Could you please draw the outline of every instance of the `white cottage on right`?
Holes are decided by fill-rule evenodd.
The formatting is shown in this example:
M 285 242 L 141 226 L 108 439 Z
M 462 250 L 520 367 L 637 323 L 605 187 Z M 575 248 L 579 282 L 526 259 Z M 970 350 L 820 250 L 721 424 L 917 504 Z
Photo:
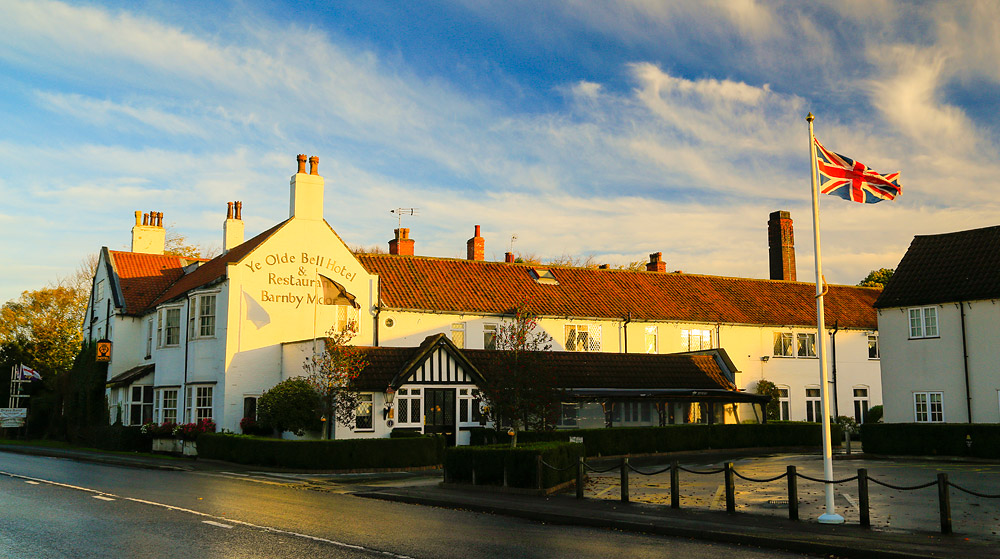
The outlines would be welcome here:
M 924 422 L 979 423 L 1000 423 L 1000 294 L 1000 225 L 986 228 L 936 235 L 916 236 L 875 304 L 878 314 L 884 413 L 884 421 L 894 423 Z

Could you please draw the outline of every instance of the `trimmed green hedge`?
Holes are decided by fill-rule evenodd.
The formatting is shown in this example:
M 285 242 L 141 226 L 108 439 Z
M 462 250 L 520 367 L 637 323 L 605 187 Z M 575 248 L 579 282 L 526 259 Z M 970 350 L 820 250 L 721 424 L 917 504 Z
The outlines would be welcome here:
M 476 485 L 502 485 L 504 480 L 504 469 L 508 472 L 508 487 L 537 488 L 537 457 L 541 456 L 543 461 L 556 469 L 543 466 L 543 487 L 548 488 L 575 478 L 575 468 L 567 468 L 578 462 L 578 458 L 584 455 L 584 445 L 577 443 L 553 442 L 543 442 L 522 445 L 512 449 L 509 444 L 501 445 L 451 447 L 446 450 L 444 462 L 447 482 L 473 483 L 473 470 Z
M 802 446 L 821 447 L 821 426 L 815 423 L 799 422 L 769 422 L 765 424 L 723 424 L 707 425 L 691 424 L 660 427 L 630 427 L 550 431 L 546 432 L 526 432 L 518 434 L 518 441 L 526 443 L 545 441 L 568 441 L 570 437 L 583 437 L 587 456 L 623 455 L 711 449 Z M 471 444 L 496 444 L 509 443 L 509 436 L 505 433 L 483 428 L 472 432 Z M 835 446 L 839 446 L 844 434 L 839 425 L 831 425 L 831 435 Z
M 943 456 L 963 456 L 983 458 L 1000 458 L 1000 424 L 948 424 L 904 423 L 900 424 L 868 423 L 861 425 L 861 431 L 864 442 L 864 450 L 867 454 Z M 968 435 L 971 446 L 966 443 Z
M 199 457 L 248 464 L 276 467 L 325 470 L 420 467 L 441 464 L 444 452 L 444 438 L 439 436 L 428 436 L 401 438 L 386 438 L 304 441 L 298 441 L 256 437 L 244 435 L 206 433 L 199 436 L 197 441 Z

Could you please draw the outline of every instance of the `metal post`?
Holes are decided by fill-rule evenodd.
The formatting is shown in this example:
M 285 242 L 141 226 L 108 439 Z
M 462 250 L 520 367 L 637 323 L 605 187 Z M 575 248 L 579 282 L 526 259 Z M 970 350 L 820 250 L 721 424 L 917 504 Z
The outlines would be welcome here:
M 576 499 L 584 499 L 584 459 L 581 455 L 578 459 L 576 478 Z
M 937 475 L 938 483 L 938 491 L 940 510 L 941 533 L 946 534 L 952 533 L 952 523 L 949 491 L 948 486 L 948 475 L 945 473 L 940 473 Z
M 790 464 L 787 468 L 788 508 L 790 520 L 799 520 L 798 509 L 797 486 L 797 477 L 796 466 Z
M 825 281 L 822 275 L 818 188 L 813 126 L 814 117 L 810 112 L 806 119 L 809 124 L 809 156 L 812 184 L 812 199 L 814 234 L 814 248 L 816 295 L 817 339 L 817 355 L 819 367 L 822 408 L 822 449 L 824 461 L 824 481 L 829 482 L 833 480 L 832 450 L 830 419 L 831 412 L 826 353 L 826 335 L 824 309 Z M 819 516 L 818 521 L 825 524 L 844 524 L 844 518 L 835 512 L 833 483 L 824 483 L 825 495 L 825 512 Z
M 671 464 L 670 476 L 671 490 L 671 508 L 678 509 L 679 507 L 679 466 L 677 461 L 673 461 Z
M 871 525 L 870 518 L 869 493 L 867 468 L 860 468 L 858 471 L 858 485 L 859 503 L 860 525 L 868 529 Z
M 537 487 L 540 491 L 544 489 L 543 484 L 543 460 L 540 454 L 536 456 L 536 477 Z
M 627 503 L 629 502 L 629 489 L 628 458 L 623 456 L 620 469 L 620 482 L 621 486 L 620 497 L 622 502 Z
M 735 484 L 733 472 L 733 463 L 730 462 L 725 463 L 724 472 L 726 499 L 726 507 L 727 513 L 735 513 Z

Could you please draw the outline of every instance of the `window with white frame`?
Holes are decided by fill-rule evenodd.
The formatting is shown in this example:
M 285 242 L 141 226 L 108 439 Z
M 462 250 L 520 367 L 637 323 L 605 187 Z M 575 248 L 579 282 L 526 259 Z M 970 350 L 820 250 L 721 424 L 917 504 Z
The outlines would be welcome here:
M 161 423 L 169 422 L 173 423 L 177 423 L 178 402 L 178 389 L 157 389 L 154 400 L 155 405 L 154 416 L 156 422 Z
M 121 407 L 120 409 L 121 398 L 120 389 L 114 388 L 110 389 L 109 402 L 109 414 L 111 423 L 115 423 L 120 419 L 125 420 L 121 417 Z
M 568 428 L 574 428 L 578 426 L 578 423 L 580 404 L 574 402 L 568 403 L 564 402 L 560 404 L 560 414 L 557 427 Z
M 864 422 L 864 418 L 869 408 L 869 392 L 867 387 L 855 387 L 853 391 L 854 417 L 856 422 L 860 424 Z
M 195 296 L 191 301 L 191 311 L 189 314 L 189 324 L 188 333 L 189 339 L 215 337 L 216 313 L 216 295 L 214 294 Z
M 806 421 L 811 422 L 818 422 L 822 421 L 822 416 L 821 393 L 820 388 L 806 388 L 805 392 L 806 408 Z
M 461 388 L 458 395 L 459 413 L 459 423 L 471 423 L 480 424 L 484 423 L 482 418 L 480 393 L 478 389 Z
M 778 357 L 811 358 L 816 357 L 816 334 L 807 332 L 796 333 L 792 332 L 773 332 L 774 343 L 773 348 L 773 356 Z
M 914 392 L 914 418 L 916 422 L 943 422 L 943 392 Z
M 868 359 L 880 359 L 880 353 L 878 339 L 878 334 L 867 334 L 868 352 Z
M 774 332 L 774 346 L 773 355 L 783 357 L 794 357 L 793 348 L 793 334 L 789 332 Z
M 142 425 L 153 421 L 153 398 L 154 394 L 152 386 L 132 386 L 130 391 L 129 414 L 129 425 Z
M 797 345 L 796 343 L 796 357 L 816 357 L 816 335 L 812 333 L 798 333 L 796 336 Z
M 495 350 L 496 346 L 497 324 L 493 323 L 487 323 L 483 325 L 483 348 L 489 350 Z
M 712 342 L 711 330 L 701 329 L 683 329 L 681 332 L 681 351 L 696 351 L 706 349 L 710 349 L 713 347 Z
M 658 327 L 654 325 L 646 325 L 644 331 L 644 340 L 645 352 L 651 354 L 658 353 Z
M 790 421 L 790 408 L 789 387 L 778 387 L 779 419 L 783 421 Z
M 451 341 L 459 348 L 465 348 L 465 332 L 466 324 L 463 322 L 451 323 Z
M 422 390 L 418 388 L 399 388 L 396 393 L 395 401 L 397 425 L 401 427 L 418 427 L 422 425 Z
M 150 360 L 152 351 L 153 343 L 153 318 L 150 318 L 146 324 L 146 351 L 145 358 Z
M 158 310 L 158 347 L 170 347 L 179 345 L 180 339 L 180 308 L 168 308 Z
M 186 410 L 186 417 L 192 422 L 198 422 L 204 419 L 213 420 L 213 397 L 214 387 L 209 385 L 193 385 L 187 387 Z
M 564 326 L 565 351 L 590 352 L 597 352 L 601 351 L 601 325 L 574 324 L 569 324 Z
M 370 431 L 374 430 L 373 423 L 373 393 L 360 393 L 355 412 L 355 430 L 360 431 Z
M 909 323 L 909 339 L 931 338 L 935 338 L 939 336 L 937 310 L 935 307 L 924 307 L 922 308 L 912 308 L 908 309 Z

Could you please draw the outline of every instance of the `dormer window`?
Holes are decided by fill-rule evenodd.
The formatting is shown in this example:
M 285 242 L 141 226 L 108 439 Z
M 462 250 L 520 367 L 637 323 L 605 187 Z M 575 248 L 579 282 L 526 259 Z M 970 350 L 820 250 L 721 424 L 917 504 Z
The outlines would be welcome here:
M 544 285 L 559 285 L 559 283 L 550 269 L 542 268 L 533 268 L 529 270 L 532 277 L 537 283 Z

